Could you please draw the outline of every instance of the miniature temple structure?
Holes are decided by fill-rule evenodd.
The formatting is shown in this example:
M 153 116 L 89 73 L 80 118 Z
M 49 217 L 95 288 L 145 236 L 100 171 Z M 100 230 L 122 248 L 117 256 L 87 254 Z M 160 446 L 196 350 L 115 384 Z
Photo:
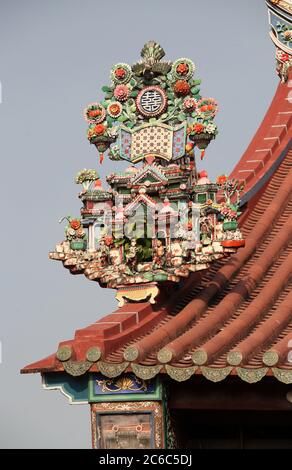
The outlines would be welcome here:
M 218 109 L 215 99 L 201 97 L 199 85 L 201 81 L 195 78 L 195 64 L 189 59 L 184 58 L 171 62 L 163 61 L 164 51 L 157 43 L 151 41 L 142 48 L 140 62 L 131 66 L 124 63 L 115 64 L 110 73 L 111 84 L 102 88 L 105 94 L 103 102 L 90 104 L 84 111 L 84 116 L 89 125 L 88 136 L 89 142 L 97 147 L 102 163 L 106 151 L 110 159 L 118 162 L 125 161 L 131 164 L 124 171 L 107 175 L 108 186 L 105 190 L 96 170 L 80 170 L 75 181 L 83 186 L 79 196 L 83 204 L 80 218 L 67 218 L 66 239 L 50 253 L 50 258 L 62 261 L 63 265 L 73 273 L 83 274 L 89 279 L 116 290 L 120 308 L 127 301 L 149 301 L 155 304 L 157 296 L 174 283 L 178 283 L 194 272 L 207 269 L 216 260 L 228 257 L 245 243 L 238 226 L 240 195 L 244 187 L 236 180 L 228 180 L 226 175 L 220 175 L 214 184 L 209 180 L 206 171 L 196 172 L 195 149 L 203 156 L 208 145 L 217 135 L 217 126 L 213 121 Z
M 199 80 L 194 78 L 195 66 L 189 58 L 166 62 L 162 47 L 151 41 L 142 48 L 142 60 L 132 66 L 122 63 L 111 68 L 111 85 L 103 87 L 105 99 L 86 108 L 85 117 L 89 124 L 88 139 L 99 150 L 101 162 L 106 154 L 115 161 L 126 160 L 129 165 L 123 172 L 108 174 L 106 189 L 95 170 L 80 170 L 75 182 L 84 185 L 79 195 L 83 204 L 80 217 L 66 219 L 65 238 L 50 254 L 51 259 L 61 261 L 73 274 L 81 274 L 105 287 L 115 289 L 119 305 L 117 310 L 85 328 L 77 330 L 73 339 L 61 342 L 54 354 L 22 369 L 22 373 L 41 373 L 45 389 L 62 389 L 72 403 L 85 403 L 91 406 L 92 441 L 94 448 L 186 448 L 219 446 L 250 447 L 257 444 L 292 446 L 292 155 L 291 140 L 292 118 L 291 95 L 291 1 L 267 1 L 272 39 L 276 47 L 276 66 L 280 82 L 268 111 L 250 144 L 229 177 L 220 174 L 215 182 L 211 182 L 206 171 L 197 172 L 195 156 L 204 157 L 205 150 L 218 132 L 214 119 L 217 109 L 216 100 L 200 96 Z

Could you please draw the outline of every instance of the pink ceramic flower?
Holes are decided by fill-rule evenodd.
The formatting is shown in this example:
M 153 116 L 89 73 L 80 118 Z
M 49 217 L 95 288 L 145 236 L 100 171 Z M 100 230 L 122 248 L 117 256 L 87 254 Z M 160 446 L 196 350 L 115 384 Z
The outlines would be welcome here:
M 188 112 L 191 112 L 195 110 L 197 106 L 197 101 L 193 98 L 186 98 L 183 102 L 183 109 Z
M 114 94 L 115 98 L 119 101 L 124 101 L 128 98 L 129 90 L 127 86 L 122 84 L 121 85 L 117 85 L 114 90 Z

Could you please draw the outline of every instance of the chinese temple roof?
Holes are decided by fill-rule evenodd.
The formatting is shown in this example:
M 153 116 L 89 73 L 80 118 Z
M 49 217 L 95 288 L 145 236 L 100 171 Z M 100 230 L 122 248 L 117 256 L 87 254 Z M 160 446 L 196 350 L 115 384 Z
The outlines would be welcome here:
M 129 303 L 85 328 L 76 331 L 74 339 L 60 343 L 57 353 L 22 369 L 22 373 L 64 371 L 75 376 L 99 370 L 108 377 L 114 377 L 130 369 L 139 377 L 148 379 L 159 373 L 166 373 L 174 379 L 180 381 L 188 379 L 194 374 L 203 374 L 208 380 L 219 381 L 230 375 L 236 375 L 248 382 L 256 382 L 266 375 L 274 375 L 277 379 L 286 383 L 292 383 L 292 362 L 289 358 L 289 352 L 292 348 L 292 156 L 291 140 L 292 116 L 291 102 L 288 98 L 289 81 L 280 84 L 264 119 L 246 151 L 232 172 L 230 177 L 245 181 L 245 187 L 242 202 L 241 229 L 247 244 L 228 259 L 216 261 L 208 271 L 196 272 L 178 286 L 172 288 L 171 295 L 161 292 L 156 304 L 144 303 Z

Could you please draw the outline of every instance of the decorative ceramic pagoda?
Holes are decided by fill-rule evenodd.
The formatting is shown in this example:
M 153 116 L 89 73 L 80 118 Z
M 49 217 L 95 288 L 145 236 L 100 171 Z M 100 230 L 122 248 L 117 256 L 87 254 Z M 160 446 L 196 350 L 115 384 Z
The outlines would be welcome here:
M 110 188 L 104 189 L 96 170 L 81 170 L 76 177 L 76 183 L 82 184 L 83 188 L 79 195 L 83 205 L 80 218 L 67 218 L 66 240 L 58 244 L 54 252 L 50 253 L 50 258 L 60 260 L 74 274 L 81 273 L 104 286 L 117 289 L 117 298 L 121 307 L 125 301 L 149 301 L 154 303 L 160 289 L 171 283 L 176 283 L 193 272 L 206 269 L 216 260 L 226 257 L 245 244 L 237 223 L 240 192 L 242 188 L 237 181 L 228 181 L 225 175 L 218 177 L 216 183 L 209 181 L 206 171 L 197 172 L 194 152 L 196 147 L 203 158 L 207 145 L 217 136 L 217 127 L 213 120 L 217 112 L 217 103 L 214 99 L 201 97 L 199 86 L 201 81 L 194 78 L 195 66 L 191 60 L 184 58 L 171 62 L 163 60 L 165 53 L 159 44 L 151 41 L 143 46 L 141 53 L 142 60 L 132 66 L 124 63 L 117 63 L 110 71 L 111 84 L 102 88 L 105 95 L 103 102 L 90 104 L 84 111 L 85 120 L 89 123 L 88 140 L 98 149 L 102 163 L 105 151 L 113 161 L 126 161 L 131 165 L 122 172 L 109 174 L 106 180 Z

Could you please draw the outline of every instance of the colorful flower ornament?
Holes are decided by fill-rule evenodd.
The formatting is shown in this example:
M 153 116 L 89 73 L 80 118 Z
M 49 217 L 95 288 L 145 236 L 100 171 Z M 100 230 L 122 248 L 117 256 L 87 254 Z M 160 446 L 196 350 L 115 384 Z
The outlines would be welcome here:
M 195 65 L 190 59 L 184 58 L 182 58 L 175 61 L 172 66 L 171 73 L 174 79 L 181 79 L 188 80 L 193 76 L 195 69 Z
M 174 87 L 174 92 L 179 96 L 184 96 L 190 93 L 190 86 L 186 80 L 179 80 L 175 82 Z
M 96 124 L 100 123 L 104 121 L 106 116 L 106 112 L 103 106 L 99 103 L 90 103 L 84 110 L 84 117 L 87 122 L 92 123 L 96 123 Z
M 212 98 L 203 98 L 198 102 L 197 109 L 199 114 L 205 119 L 209 119 L 214 117 L 218 111 L 218 105 L 217 101 Z
M 95 138 L 98 137 L 103 136 L 106 130 L 106 128 L 104 124 L 92 124 L 94 123 L 90 124 L 88 129 L 87 136 L 90 141 Z
M 185 112 L 190 113 L 195 111 L 197 107 L 197 101 L 193 98 L 187 98 L 185 99 L 184 99 L 182 107 Z
M 102 86 L 102 90 L 105 94 L 103 103 L 91 103 L 84 112 L 84 116 L 89 124 L 87 136 L 90 142 L 95 145 L 100 154 L 102 162 L 104 152 L 110 150 L 110 158 L 119 161 L 122 157 L 117 150 L 113 151 L 113 146 L 118 138 L 122 126 L 134 130 L 146 122 L 153 124 L 157 121 L 169 126 L 174 127 L 184 122 L 188 126 L 187 132 L 191 140 L 195 142 L 197 147 L 199 141 L 209 142 L 217 135 L 217 129 L 211 122 L 217 111 L 217 102 L 209 98 L 200 99 L 200 80 L 194 80 L 195 65 L 189 58 L 180 58 L 172 63 L 160 60 L 161 49 L 150 42 L 141 54 L 142 60 L 132 66 L 122 62 L 114 65 L 110 70 L 111 84 Z M 199 133 L 200 126 L 204 126 Z M 197 130 L 193 129 L 196 124 Z
M 114 90 L 114 96 L 117 100 L 121 102 L 126 101 L 129 95 L 129 90 L 127 86 L 123 84 L 119 85 L 117 85 Z
M 223 174 L 224 175 L 219 175 L 216 180 L 216 183 L 221 186 L 222 185 L 226 183 L 228 179 L 227 175 Z
M 70 225 L 72 229 L 77 230 L 80 228 L 81 224 L 80 220 L 78 219 L 73 219 L 70 221 Z
M 131 79 L 132 75 L 131 67 L 127 64 L 123 63 L 119 63 L 114 66 L 111 71 L 110 76 L 111 79 L 114 84 L 124 84 L 128 83 Z
M 111 102 L 107 108 L 107 111 L 108 115 L 114 119 L 117 119 L 122 113 L 122 105 L 118 102 Z
M 195 133 L 198 134 L 203 132 L 204 130 L 205 129 L 203 124 L 199 123 L 195 124 L 194 124 L 193 128 Z
M 288 53 L 286 53 L 280 49 L 278 48 L 276 51 L 276 58 L 280 61 L 284 62 L 288 62 L 290 60 L 291 56 L 290 57 Z
M 105 126 L 103 124 L 99 124 L 94 127 L 94 131 L 96 135 L 102 135 L 105 131 Z
M 208 134 L 212 134 L 212 135 L 216 134 L 217 128 L 216 124 L 210 123 L 206 126 L 205 130 Z

